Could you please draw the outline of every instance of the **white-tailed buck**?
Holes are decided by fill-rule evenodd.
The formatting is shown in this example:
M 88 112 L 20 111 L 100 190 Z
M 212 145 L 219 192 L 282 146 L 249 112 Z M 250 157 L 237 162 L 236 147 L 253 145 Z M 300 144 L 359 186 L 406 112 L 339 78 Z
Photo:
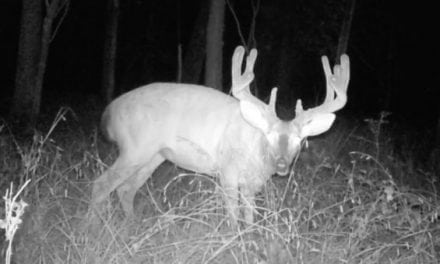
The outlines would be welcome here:
M 168 160 L 185 169 L 218 177 L 225 191 L 226 205 L 234 224 L 240 216 L 239 204 L 244 208 L 244 214 L 246 222 L 253 222 L 254 196 L 273 174 L 288 175 L 293 158 L 299 153 L 302 139 L 320 134 L 328 130 L 335 119 L 334 112 L 342 108 L 346 103 L 349 78 L 349 57 L 343 54 L 340 59 L 341 64 L 335 66 L 332 73 L 327 57 L 321 57 L 327 84 L 326 96 L 323 104 L 311 109 L 304 110 L 299 99 L 296 105 L 296 117 L 290 121 L 283 121 L 278 118 L 275 109 L 277 89 L 273 87 L 268 105 L 251 94 L 249 87 L 254 78 L 253 67 L 258 53 L 254 48 L 247 57 L 245 70 L 242 74 L 242 63 L 245 50 L 240 45 L 235 51 L 232 60 L 232 93 L 233 97 L 208 87 L 187 84 L 171 83 L 155 83 L 141 87 L 124 94 L 112 102 L 103 113 L 102 126 L 109 139 L 115 142 L 119 149 L 119 156 L 113 165 L 94 182 L 91 207 L 97 207 L 115 188 L 127 217 L 133 215 L 133 202 L 135 194 L 161 163 Z

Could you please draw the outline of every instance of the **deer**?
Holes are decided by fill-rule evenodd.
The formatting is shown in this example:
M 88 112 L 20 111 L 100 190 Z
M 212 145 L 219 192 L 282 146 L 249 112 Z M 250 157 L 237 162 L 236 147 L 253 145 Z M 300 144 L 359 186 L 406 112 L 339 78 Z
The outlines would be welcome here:
M 316 107 L 304 110 L 300 99 L 297 100 L 294 120 L 284 121 L 278 117 L 275 109 L 277 93 L 277 88 L 272 88 L 268 104 L 251 94 L 250 85 L 254 78 L 254 66 L 258 50 L 252 49 L 247 56 L 244 72 L 242 69 L 245 50 L 243 46 L 237 46 L 232 57 L 232 96 L 215 89 L 199 85 L 175 83 L 154 83 L 137 88 L 118 97 L 107 106 L 103 113 L 101 122 L 103 131 L 107 138 L 116 143 L 119 153 L 115 162 L 100 176 L 93 182 L 91 208 L 98 210 L 111 192 L 116 191 L 126 217 L 134 217 L 134 198 L 137 191 L 147 180 L 161 163 L 167 160 L 184 169 L 217 177 L 224 191 L 224 203 L 232 223 L 236 225 L 238 220 L 253 224 L 255 209 L 255 196 L 273 175 L 285 176 L 289 174 L 292 162 L 300 151 L 304 139 L 324 133 L 330 129 L 336 117 L 334 112 L 344 107 L 347 101 L 347 90 L 350 77 L 349 57 L 344 54 L 340 57 L 340 64 L 335 65 L 332 72 L 327 56 L 321 57 L 326 81 L 326 95 L 323 103 Z

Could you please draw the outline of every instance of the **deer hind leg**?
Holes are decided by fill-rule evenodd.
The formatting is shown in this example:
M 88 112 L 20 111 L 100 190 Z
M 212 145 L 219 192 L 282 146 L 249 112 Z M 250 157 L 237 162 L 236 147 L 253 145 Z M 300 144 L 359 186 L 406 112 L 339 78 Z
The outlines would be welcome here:
M 138 190 L 147 180 L 161 163 L 162 163 L 166 160 L 159 154 L 156 154 L 147 164 L 140 168 L 130 177 L 123 182 L 117 189 L 118 196 L 123 209 L 127 217 L 134 218 L 134 199 L 135 195 Z
M 112 191 L 113 191 L 138 171 L 142 164 L 141 159 L 129 154 L 128 152 L 121 152 L 119 156 L 112 166 L 94 181 L 92 191 L 91 208 L 99 211 L 102 209 L 103 203 L 109 196 Z

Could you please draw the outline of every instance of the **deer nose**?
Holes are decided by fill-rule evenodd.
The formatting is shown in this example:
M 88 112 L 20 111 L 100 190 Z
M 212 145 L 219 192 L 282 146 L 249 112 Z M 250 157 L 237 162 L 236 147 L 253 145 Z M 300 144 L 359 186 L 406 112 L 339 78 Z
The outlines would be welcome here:
M 278 175 L 283 176 L 287 175 L 289 171 L 289 163 L 285 160 L 287 159 L 282 158 L 278 158 L 276 162 L 276 172 Z

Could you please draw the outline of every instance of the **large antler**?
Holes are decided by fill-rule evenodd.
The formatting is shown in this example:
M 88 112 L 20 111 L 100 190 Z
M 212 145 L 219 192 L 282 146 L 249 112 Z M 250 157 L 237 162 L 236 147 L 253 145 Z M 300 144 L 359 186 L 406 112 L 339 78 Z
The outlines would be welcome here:
M 267 105 L 256 97 L 251 94 L 249 85 L 254 79 L 254 74 L 253 70 L 256 59 L 258 53 L 256 49 L 252 49 L 246 59 L 246 67 L 244 73 L 242 73 L 242 66 L 245 50 L 243 46 L 237 46 L 234 52 L 232 59 L 232 95 L 239 100 L 245 100 L 262 107 L 267 107 Z M 271 94 L 270 101 L 269 105 L 274 114 L 275 112 L 276 96 L 277 92 L 277 88 L 273 88 Z
M 324 102 L 319 106 L 309 109 L 305 110 L 303 109 L 301 100 L 297 100 L 296 111 L 296 115 L 295 119 L 300 119 L 305 121 L 310 119 L 314 115 L 322 113 L 331 113 L 343 108 L 347 101 L 347 90 L 350 77 L 350 66 L 349 57 L 345 54 L 343 54 L 340 59 L 341 63 L 340 65 L 335 65 L 332 72 L 330 67 L 328 58 L 325 56 L 322 57 L 322 63 L 326 79 L 326 96 Z

